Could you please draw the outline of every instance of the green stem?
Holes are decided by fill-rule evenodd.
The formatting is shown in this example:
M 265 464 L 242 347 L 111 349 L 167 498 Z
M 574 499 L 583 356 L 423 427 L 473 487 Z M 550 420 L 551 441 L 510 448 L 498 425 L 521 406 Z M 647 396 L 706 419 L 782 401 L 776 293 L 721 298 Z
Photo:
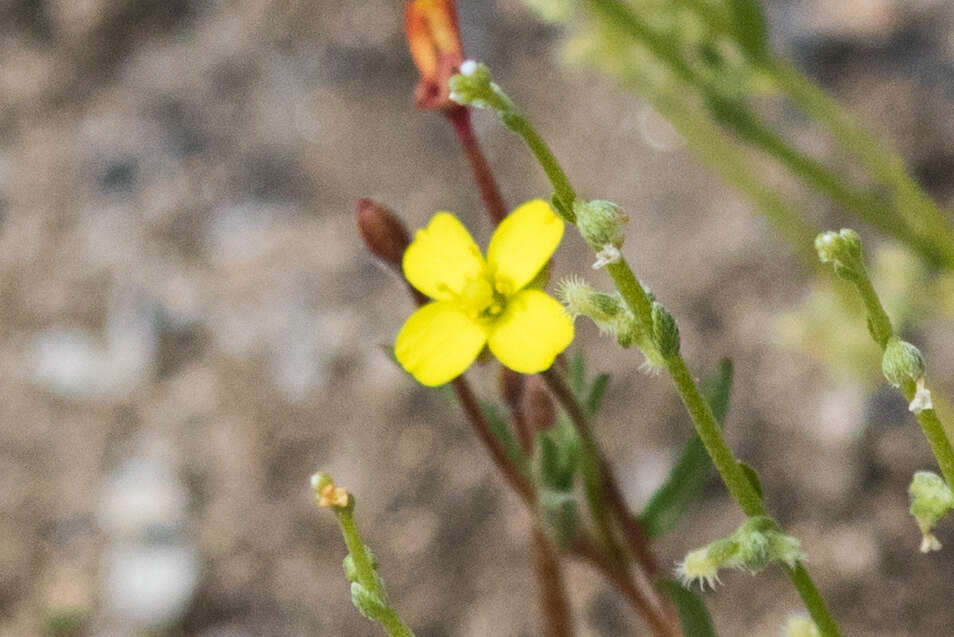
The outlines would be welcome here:
M 501 119 L 508 128 L 522 137 L 544 171 L 555 191 L 555 196 L 562 208 L 562 212 L 569 222 L 575 223 L 575 216 L 572 209 L 576 196 L 567 176 L 547 145 L 528 121 L 522 116 L 514 112 L 500 112 Z
M 926 409 L 917 414 L 917 420 L 929 442 L 939 467 L 948 485 L 954 485 L 954 453 L 943 426 L 934 409 Z M 913 399 L 915 392 L 912 382 L 903 388 L 903 394 L 909 402 Z
M 916 233 L 900 218 L 894 207 L 886 205 L 879 199 L 860 192 L 844 184 L 840 177 L 815 160 L 794 147 L 754 117 L 747 122 L 748 128 L 739 132 L 745 139 L 774 157 L 807 184 L 827 196 L 834 202 L 870 225 L 919 251 L 928 261 L 937 262 L 941 257 L 934 246 Z
M 954 236 L 944 214 L 935 203 L 909 175 L 901 158 L 888 145 L 881 143 L 835 100 L 824 93 L 818 86 L 790 64 L 781 60 L 772 60 L 765 67 L 779 87 L 808 114 L 826 126 L 844 149 L 856 156 L 877 181 L 894 190 L 896 210 L 928 241 L 941 256 L 945 265 L 950 268 L 954 262 Z
M 867 311 L 869 324 L 869 331 L 883 352 L 893 332 L 891 321 L 883 307 L 877 294 L 866 272 L 862 271 L 860 275 L 851 279 L 855 285 L 861 297 Z
M 355 568 L 358 583 L 368 591 L 374 594 L 383 602 L 384 606 L 375 618 L 385 629 L 391 637 L 414 637 L 413 633 L 402 621 L 394 609 L 388 604 L 387 595 L 375 570 L 370 556 L 362 540 L 353 516 L 353 506 L 346 507 L 335 507 L 340 527 Z
M 699 114 L 689 105 L 684 96 L 672 91 L 664 95 L 644 83 L 639 88 L 639 92 L 648 98 L 655 109 L 668 119 L 693 151 L 728 183 L 732 185 L 752 201 L 762 213 L 802 256 L 806 263 L 815 263 L 815 255 L 810 246 L 819 229 L 803 218 L 797 210 L 787 203 L 785 197 L 776 190 L 763 183 L 758 172 L 735 141 L 708 118 Z
M 783 565 L 783 569 L 797 591 L 811 618 L 824 637 L 838 637 L 842 634 L 830 613 L 823 598 L 814 583 L 803 563 L 798 562 L 794 568 Z
M 748 517 L 765 515 L 764 505 L 758 493 L 745 474 L 724 439 L 720 428 L 711 408 L 698 389 L 681 355 L 667 359 L 667 367 L 698 434 L 722 479 L 731 495 L 739 504 Z
M 765 515 L 765 509 L 761 498 L 737 461 L 722 436 L 720 428 L 707 401 L 703 398 L 681 356 L 677 355 L 667 359 L 667 367 L 701 439 L 730 493 L 748 516 Z M 563 169 L 528 120 L 512 111 L 499 113 L 505 124 L 523 137 L 551 181 L 559 199 L 572 203 L 575 194 Z M 652 303 L 625 260 L 614 263 L 608 264 L 607 268 L 624 300 L 646 333 L 652 333 Z M 813 619 L 826 637 L 840 637 L 840 633 L 804 566 L 800 564 L 787 573 Z M 591 485 L 587 490 L 588 499 L 591 495 L 593 475 L 599 477 L 599 456 L 588 425 L 579 429 L 584 448 L 584 479 Z M 552 369 L 542 374 L 550 387 L 559 395 L 566 386 Z M 601 489 L 592 489 L 595 504 L 594 515 L 599 525 L 602 496 Z M 560 193 L 570 193 L 571 199 L 564 199 Z M 585 414 L 581 414 L 581 422 L 586 423 Z M 572 405 L 575 401 L 567 400 L 564 405 Z M 605 4 L 605 0 L 596 0 L 599 5 Z

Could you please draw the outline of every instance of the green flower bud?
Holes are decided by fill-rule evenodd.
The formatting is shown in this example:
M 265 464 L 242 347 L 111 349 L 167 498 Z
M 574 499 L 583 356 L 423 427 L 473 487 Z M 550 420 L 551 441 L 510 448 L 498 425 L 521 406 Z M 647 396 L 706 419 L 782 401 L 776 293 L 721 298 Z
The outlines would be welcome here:
M 802 615 L 793 615 L 787 619 L 781 633 L 781 637 L 822 637 L 817 627 L 810 618 Z
M 515 105 L 496 83 L 492 82 L 489 69 L 483 64 L 470 60 L 465 60 L 460 67 L 460 72 L 449 79 L 450 99 L 464 106 L 471 105 L 478 108 L 484 108 L 504 112 L 515 112 Z
M 622 246 L 624 238 L 623 231 L 623 226 L 628 222 L 628 218 L 619 206 L 612 202 L 599 200 L 589 201 L 577 200 L 572 206 L 577 219 L 577 226 L 581 234 L 594 250 L 601 251 L 608 245 L 618 248 Z
M 925 368 L 923 357 L 916 346 L 892 336 L 887 342 L 882 360 L 882 369 L 885 377 L 891 385 L 898 387 L 906 381 L 916 381 L 924 376 Z
M 766 516 L 757 516 L 748 519 L 729 537 L 716 540 L 703 549 L 698 549 L 688 554 L 685 560 L 677 565 L 676 574 L 686 587 L 698 580 L 702 586 L 718 582 L 718 569 L 727 567 L 746 571 L 753 574 L 759 572 L 772 562 L 779 561 L 793 568 L 798 560 L 804 559 L 799 540 L 780 531 L 775 521 Z
M 358 580 L 358 576 L 353 557 L 350 553 L 343 559 L 343 568 L 345 572 L 346 578 L 350 582 L 354 582 Z M 365 545 L 365 550 L 371 562 L 372 567 L 376 572 L 379 567 L 379 563 L 376 557 L 373 553 L 370 548 Z
M 680 340 L 679 331 L 674 319 L 665 309 L 661 304 L 653 302 L 652 308 L 653 336 L 654 341 L 659 352 L 664 358 L 668 359 L 677 356 L 680 350 Z
M 940 550 L 941 544 L 932 532 L 934 526 L 954 505 L 954 495 L 949 487 L 941 477 L 931 472 L 921 471 L 915 473 L 908 491 L 911 498 L 910 512 L 915 518 L 922 533 L 923 538 L 920 550 L 925 553 L 932 551 Z
M 388 606 L 385 600 L 356 581 L 351 583 L 351 591 L 352 601 L 355 606 L 363 616 L 371 620 L 380 622 L 387 614 Z
M 856 232 L 850 229 L 843 229 L 839 232 L 830 231 L 819 234 L 815 240 L 815 247 L 819 258 L 822 263 L 832 263 L 836 274 L 847 279 L 855 279 L 864 275 L 864 266 L 862 256 L 860 238 Z
M 571 316 L 583 315 L 593 320 L 602 333 L 614 335 L 623 347 L 628 347 L 637 342 L 639 335 L 639 328 L 633 316 L 618 293 L 606 294 L 597 291 L 579 278 L 572 277 L 562 281 L 559 287 L 559 294 Z

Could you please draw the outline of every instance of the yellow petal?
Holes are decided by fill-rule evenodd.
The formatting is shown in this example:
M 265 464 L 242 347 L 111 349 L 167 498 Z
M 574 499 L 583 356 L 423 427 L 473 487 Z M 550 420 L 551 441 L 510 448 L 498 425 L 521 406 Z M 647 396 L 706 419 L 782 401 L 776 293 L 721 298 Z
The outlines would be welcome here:
M 440 300 L 449 299 L 461 292 L 467 282 L 478 277 L 484 271 L 485 263 L 479 249 L 464 226 L 449 212 L 438 212 L 432 218 L 426 228 L 417 231 L 414 240 L 404 253 L 402 265 L 405 276 L 414 287 L 429 297 Z
M 415 311 L 403 325 L 396 339 L 394 353 L 401 366 L 424 386 L 441 386 L 464 372 L 476 358 L 486 342 L 485 328 L 460 311 L 456 303 L 449 301 L 440 301 L 427 304 Z
M 564 232 L 564 221 L 554 213 L 549 204 L 542 200 L 536 199 L 521 205 L 502 221 L 495 232 L 488 248 L 487 261 L 495 277 L 500 293 L 509 294 L 525 287 L 545 265 L 559 244 Z
M 555 357 L 572 342 L 574 335 L 573 322 L 560 303 L 545 293 L 538 290 L 526 289 L 508 299 L 505 311 L 492 326 L 488 341 L 491 352 L 507 367 L 520 373 L 529 374 L 540 372 L 550 367 Z

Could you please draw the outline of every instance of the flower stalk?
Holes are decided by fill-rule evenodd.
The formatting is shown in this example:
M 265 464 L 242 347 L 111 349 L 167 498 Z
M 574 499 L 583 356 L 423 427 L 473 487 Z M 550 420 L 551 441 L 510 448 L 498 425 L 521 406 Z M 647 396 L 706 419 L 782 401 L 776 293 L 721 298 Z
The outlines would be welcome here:
M 666 354 L 666 366 L 697 431 L 730 493 L 748 516 L 761 516 L 766 512 L 761 497 L 725 442 L 711 409 L 700 393 L 680 353 L 668 346 Z M 490 78 L 490 72 L 482 65 L 475 65 L 476 72 L 451 77 L 451 97 L 460 103 L 494 108 L 508 127 L 514 130 L 506 121 L 518 116 L 520 124 L 515 131 L 522 136 L 548 176 L 555 191 L 554 201 L 566 205 L 565 197 L 574 191 L 561 167 L 545 143 L 526 118 L 518 115 L 512 101 Z M 616 284 L 619 280 L 617 289 L 640 323 L 643 330 L 652 333 L 655 319 L 653 303 L 625 261 L 621 260 L 606 266 Z M 826 637 L 840 637 L 840 631 L 804 566 L 799 562 L 793 567 L 783 566 L 812 618 Z M 660 47 L 669 47 L 659 42 Z

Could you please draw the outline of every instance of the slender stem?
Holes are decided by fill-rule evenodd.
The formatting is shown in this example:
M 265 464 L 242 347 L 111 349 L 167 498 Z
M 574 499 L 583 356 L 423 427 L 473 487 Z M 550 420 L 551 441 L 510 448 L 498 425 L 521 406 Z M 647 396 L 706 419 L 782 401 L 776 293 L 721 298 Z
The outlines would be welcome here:
M 581 537 L 576 540 L 570 547 L 572 554 L 591 564 L 615 584 L 617 588 L 646 622 L 656 635 L 677 637 L 683 634 L 678 620 L 674 623 L 663 615 L 642 593 L 633 582 L 625 565 L 609 558 L 595 546 Z
M 513 112 L 505 112 L 500 114 L 502 121 L 509 129 L 523 137 L 527 145 L 545 172 L 554 189 L 556 198 L 561 205 L 561 212 L 571 223 L 575 223 L 575 216 L 572 209 L 572 205 L 576 198 L 576 194 L 565 173 L 545 142 L 523 116 Z
M 954 253 L 954 246 L 945 254 L 945 246 L 937 246 L 937 239 L 930 233 L 917 233 L 898 214 L 895 206 L 890 206 L 875 198 L 864 195 L 845 185 L 840 177 L 812 158 L 800 152 L 762 122 L 758 115 L 741 100 L 732 101 L 733 116 L 726 125 L 738 132 L 745 141 L 767 152 L 812 187 L 828 196 L 837 204 L 878 229 L 891 235 L 920 252 L 929 262 L 951 264 Z M 684 58 L 678 46 L 655 31 L 624 3 L 613 0 L 588 0 L 587 5 L 606 20 L 625 30 L 635 39 L 643 43 L 675 76 L 705 96 L 721 96 L 719 87 L 709 78 L 697 72 Z M 765 69 L 775 68 L 769 63 Z
M 598 478 L 598 501 L 590 504 L 605 541 L 611 542 L 611 554 L 619 551 L 612 536 L 609 514 L 616 518 L 634 558 L 654 584 L 665 576 L 650 548 L 649 540 L 638 521 L 628 509 L 612 470 L 600 451 L 583 408 L 561 375 L 553 367 L 541 374 L 574 425 L 583 444 L 584 462 L 595 461 Z M 659 594 L 657 601 L 667 615 L 667 621 L 673 625 L 678 625 L 678 619 L 666 596 Z M 584 479 L 588 475 L 584 465 Z M 600 524 L 601 518 L 605 518 L 605 522 Z
M 667 359 L 667 366 L 698 433 L 731 494 L 748 516 L 764 515 L 765 509 L 760 496 L 734 457 L 733 453 L 723 439 L 721 431 L 708 403 L 701 395 L 681 356 L 677 355 Z M 546 145 L 526 119 L 505 111 L 501 116 L 505 124 L 524 138 L 546 173 L 558 194 L 563 190 L 573 192 L 565 173 Z M 622 297 L 645 331 L 652 327 L 652 307 L 648 296 L 625 261 L 621 260 L 607 267 Z M 803 566 L 799 565 L 789 576 L 809 612 L 826 637 L 840 637 L 839 632 L 825 604 Z M 579 413 L 575 421 L 585 425 L 578 429 L 584 448 L 584 478 L 590 472 L 588 495 L 593 491 L 594 516 L 599 520 L 597 514 L 602 506 L 602 493 L 592 487 L 594 465 L 599 470 L 597 450 L 584 413 Z M 559 400 L 573 414 L 572 394 L 552 368 L 542 375 Z M 506 120 L 508 116 L 518 118 L 520 126 L 514 126 Z
M 835 203 L 877 229 L 916 249 L 932 262 L 936 262 L 941 258 L 934 246 L 912 230 L 899 215 L 895 208 L 884 203 L 879 199 L 860 192 L 844 184 L 842 178 L 825 167 L 821 163 L 805 154 L 780 137 L 777 133 L 753 116 L 746 129 L 740 132 L 743 138 L 774 157 L 794 174 L 816 190 L 826 195 Z
M 811 618 L 823 636 L 828 637 L 839 637 L 841 634 L 840 630 L 829 611 L 825 602 L 807 570 L 802 562 L 798 562 L 794 568 L 783 565 L 783 569 L 797 591 Z
M 379 592 L 377 579 L 370 556 L 368 554 L 354 520 L 352 508 L 335 508 L 341 528 L 349 553 L 352 557 L 358 581 L 369 590 Z
M 549 637 L 570 637 L 574 634 L 562 571 L 557 553 L 538 524 L 534 524 L 532 534 L 534 570 L 544 618 L 545 634 Z
M 954 453 L 943 426 L 934 409 L 924 409 L 917 415 L 917 419 L 932 449 L 934 455 L 948 485 L 954 485 Z M 913 387 L 906 386 L 903 393 L 909 402 L 913 399 L 915 391 Z
M 764 183 L 750 159 L 738 144 L 709 118 L 698 113 L 685 98 L 685 94 L 676 90 L 663 92 L 651 88 L 648 82 L 637 82 L 638 91 L 650 100 L 654 108 L 667 118 L 694 152 L 727 182 L 751 200 L 775 228 L 783 235 L 806 262 L 814 266 L 817 261 L 810 244 L 820 230 L 801 215 L 780 192 Z
M 453 389 L 467 417 L 476 433 L 500 471 L 508 482 L 529 507 L 533 507 L 535 503 L 534 489 L 529 480 L 511 461 L 506 451 L 492 431 L 478 404 L 475 396 L 469 384 L 464 377 L 460 376 L 451 382 Z
M 857 288 L 866 308 L 868 315 L 869 331 L 883 352 L 893 333 L 893 329 L 889 318 L 866 272 L 862 263 L 859 270 L 850 278 Z M 916 417 L 928 441 L 940 469 L 949 485 L 954 485 L 954 449 L 941 422 L 933 408 L 920 411 Z M 901 391 L 905 398 L 909 402 L 914 398 L 916 391 L 915 383 L 910 380 L 902 384 Z
M 473 130 L 469 109 L 464 107 L 450 108 L 444 112 L 445 116 L 455 130 L 468 161 L 483 202 L 491 219 L 495 225 L 499 224 L 508 214 L 507 208 L 492 172 L 481 150 Z
M 707 402 L 699 391 L 681 355 L 667 358 L 667 367 L 698 434 L 731 495 L 739 504 L 747 516 L 757 516 L 765 514 L 764 506 L 758 493 L 741 468 L 724 439 L 720 428 Z
M 905 168 L 903 160 L 886 144 L 880 142 L 835 100 L 828 96 L 814 83 L 789 63 L 781 60 L 773 60 L 766 64 L 766 69 L 778 85 L 791 99 L 816 120 L 826 125 L 843 148 L 858 157 L 875 179 L 894 190 L 898 212 L 906 218 L 912 227 L 922 232 L 925 239 L 930 240 L 943 256 L 945 264 L 949 267 L 954 263 L 954 240 L 950 225 L 937 205 L 910 176 Z
M 336 507 L 335 509 L 341 530 L 353 562 L 358 583 L 371 593 L 378 597 L 384 604 L 374 618 L 385 628 L 390 637 L 414 637 L 413 633 L 402 621 L 395 610 L 387 602 L 387 595 L 376 573 L 370 556 L 362 540 L 353 516 L 353 507 Z
M 852 281 L 855 285 L 865 306 L 868 316 L 871 335 L 883 351 L 893 332 L 891 322 L 866 272 L 862 272 L 859 276 L 852 277 Z

